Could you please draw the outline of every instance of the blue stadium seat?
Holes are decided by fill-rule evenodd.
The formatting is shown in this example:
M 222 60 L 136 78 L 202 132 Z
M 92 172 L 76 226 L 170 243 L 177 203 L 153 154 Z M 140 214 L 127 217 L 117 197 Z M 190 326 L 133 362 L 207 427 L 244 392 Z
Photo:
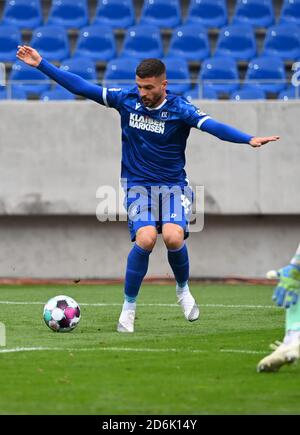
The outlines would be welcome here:
M 116 28 L 127 28 L 135 24 L 135 13 L 133 5 L 132 0 L 99 0 L 98 3 L 94 20 L 92 24 L 108 25 L 115 29 Z
M 7 98 L 7 91 L 6 87 L 2 86 L 0 86 L 0 100 L 3 100 Z
M 290 100 L 299 99 L 300 97 L 300 86 L 296 87 L 295 87 L 292 85 L 290 85 L 290 86 L 280 92 L 278 96 L 278 99 L 286 101 Z
M 47 24 L 61 25 L 68 29 L 71 28 L 80 28 L 84 26 L 88 25 L 88 7 L 87 0 L 53 0 L 51 8 L 49 12 L 48 20 Z
M 228 16 L 227 5 L 225 0 L 191 0 L 186 21 L 186 23 L 200 24 L 212 28 L 210 27 L 220 28 L 226 25 L 228 21 Z
M 162 59 L 166 67 L 166 69 L 168 84 L 167 89 L 171 92 L 176 94 L 181 95 L 188 91 L 191 87 L 191 80 L 188 66 L 187 62 L 183 59 L 179 57 L 169 57 Z
M 95 61 L 108 61 L 116 57 L 116 47 L 114 35 L 111 27 L 104 25 L 93 25 L 82 28 L 79 35 L 76 48 L 74 53 L 74 57 L 79 56 L 86 57 Z
M 170 46 L 168 54 L 170 56 L 178 56 L 188 61 L 200 61 L 210 56 L 210 51 L 208 35 L 206 28 L 199 25 L 190 24 L 188 25 L 184 25 L 174 30 L 172 38 L 170 42 Z
M 199 78 L 202 82 L 203 88 L 205 91 L 208 87 L 216 91 L 218 95 L 223 93 L 227 94 L 236 90 L 239 86 L 239 76 L 236 62 L 233 58 L 221 57 L 213 57 L 205 60 L 202 64 L 201 69 L 199 74 Z
M 281 24 L 279 25 L 273 26 L 268 29 L 265 39 L 263 51 L 262 55 L 278 56 L 285 60 L 292 60 L 300 58 L 300 29 L 297 25 L 293 24 Z
M 256 56 L 257 52 L 255 35 L 253 29 L 250 25 L 244 24 L 238 24 L 225 27 L 220 31 L 215 52 L 215 56 L 229 56 L 239 61 L 243 61 L 248 60 Z
M 288 23 L 296 24 L 300 27 L 300 0 L 284 0 L 284 1 L 281 12 L 279 22 L 283 24 L 290 24 Z
M 80 76 L 86 80 L 96 82 L 97 80 L 97 74 L 95 64 L 91 59 L 79 57 L 75 57 L 77 58 L 72 58 L 64 60 L 60 67 L 63 70 Z
M 60 100 L 65 100 L 74 101 L 77 97 L 66 89 L 60 86 L 57 86 L 45 92 L 40 96 L 40 100 L 44 101 L 44 102 Z
M 255 86 L 264 91 L 267 92 L 277 93 L 284 89 L 286 85 L 286 78 L 285 67 L 283 62 L 280 58 L 276 57 L 266 56 L 262 56 L 254 59 L 249 63 L 245 78 L 244 86 L 247 87 L 247 84 L 250 84 L 251 86 Z
M 5 87 L 0 87 L 0 100 L 7 100 L 5 99 L 14 100 L 25 100 L 27 99 L 26 92 L 24 92 L 24 90 L 19 88 L 13 89 L 9 89 Z
M 180 7 L 179 0 L 144 0 L 144 4 L 141 13 L 140 24 L 148 24 L 157 26 L 161 28 L 173 28 L 181 24 L 181 12 Z
M 249 85 L 249 86 L 245 87 L 233 92 L 230 97 L 231 100 L 239 101 L 242 100 L 263 100 L 267 97 L 266 96 L 265 92 L 261 89 L 254 86 L 255 87 Z
M 66 30 L 63 26 L 55 25 L 46 25 L 37 28 L 33 33 L 32 38 L 30 45 L 34 48 L 38 50 L 42 57 L 44 57 L 50 61 L 60 61 L 69 57 L 70 55 L 70 49 L 68 36 Z
M 135 79 L 136 75 L 135 72 L 139 62 L 137 59 L 131 58 L 118 58 L 108 62 L 104 76 L 104 86 L 111 88 L 122 88 L 131 87 L 135 86 Z
M 158 58 L 163 56 L 163 50 L 162 41 L 159 29 L 157 27 L 148 25 L 140 25 L 129 28 L 127 31 L 124 42 L 123 49 L 121 53 L 121 57 L 132 57 L 141 59 L 146 58 Z
M 187 100 L 191 102 L 192 100 L 201 99 L 217 100 L 218 98 L 217 92 L 213 89 L 211 88 L 207 88 L 203 89 L 199 86 L 197 86 L 191 90 L 186 92 L 184 96 Z
M 27 96 L 32 93 L 38 95 L 45 91 L 49 89 L 50 85 L 50 79 L 40 71 L 36 68 L 32 68 L 21 61 L 18 61 L 13 64 L 12 69 L 10 76 L 10 81 L 17 81 L 20 83 L 13 83 L 12 88 L 13 92 L 19 89 L 23 90 Z
M 6 0 L 3 15 L 2 24 L 10 24 L 18 26 L 20 28 L 27 28 L 32 29 L 42 24 L 42 13 L 40 0 Z
M 0 62 L 14 62 L 16 59 L 17 46 L 21 44 L 21 34 L 17 26 L 11 25 L 0 25 Z
M 274 24 L 275 18 L 273 5 L 272 0 L 237 0 L 233 18 L 232 23 L 235 24 L 247 24 L 251 25 L 255 27 L 268 27 Z

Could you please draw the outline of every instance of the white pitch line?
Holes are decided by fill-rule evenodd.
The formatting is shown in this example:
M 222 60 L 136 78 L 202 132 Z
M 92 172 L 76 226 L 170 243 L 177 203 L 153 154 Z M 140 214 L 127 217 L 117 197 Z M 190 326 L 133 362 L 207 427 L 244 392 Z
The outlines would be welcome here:
M 223 353 L 233 353 L 250 354 L 263 354 L 268 352 L 260 351 L 247 350 L 231 349 L 220 349 L 219 351 Z
M 18 347 L 16 348 L 6 349 L 2 349 L 1 348 L 0 353 L 10 353 L 28 351 L 39 351 L 52 350 L 56 350 L 55 348 L 41 347 L 27 347 L 29 348 L 23 347 Z
M 237 305 L 229 304 L 231 305 L 223 304 L 199 304 L 201 309 L 201 307 L 212 308 L 235 308 L 258 309 L 270 309 L 279 308 L 274 305 L 246 305 L 248 304 L 243 305 L 239 304 Z M 46 302 L 38 302 L 16 301 L 0 301 L 0 304 L 13 305 L 44 305 Z M 97 307 L 106 307 L 119 306 L 117 307 L 124 305 L 121 303 L 79 303 L 80 306 Z M 140 303 L 137 305 L 140 307 L 178 307 L 178 304 L 148 303 L 150 304 Z
M 209 353 L 209 350 L 195 349 L 187 349 L 165 348 L 167 349 L 159 348 L 145 348 L 111 347 L 83 348 L 74 348 L 76 349 L 69 348 L 47 347 L 15 347 L 17 348 L 4 349 L 0 349 L 0 353 L 10 353 L 34 351 L 50 351 L 77 352 L 100 351 L 127 352 L 133 352 L 156 353 Z M 222 349 L 218 352 L 227 353 L 254 354 L 263 354 L 266 352 L 240 349 Z
M 0 301 L 0 304 L 15 305 L 40 305 L 43 303 L 41 302 L 29 302 L 25 301 L 27 302 L 19 301 Z

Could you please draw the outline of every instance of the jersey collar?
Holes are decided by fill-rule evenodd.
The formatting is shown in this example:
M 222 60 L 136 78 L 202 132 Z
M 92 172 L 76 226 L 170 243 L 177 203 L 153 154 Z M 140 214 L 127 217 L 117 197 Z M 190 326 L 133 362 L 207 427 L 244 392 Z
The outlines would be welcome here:
M 153 111 L 161 109 L 165 104 L 167 101 L 167 99 L 165 98 L 162 103 L 158 106 L 154 108 L 144 107 L 149 111 Z

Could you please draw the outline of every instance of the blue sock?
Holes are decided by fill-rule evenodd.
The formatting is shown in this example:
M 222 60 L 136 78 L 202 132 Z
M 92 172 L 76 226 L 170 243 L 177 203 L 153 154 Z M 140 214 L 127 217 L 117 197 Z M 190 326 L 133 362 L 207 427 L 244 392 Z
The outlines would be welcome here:
M 135 244 L 130 252 L 128 256 L 126 273 L 125 278 L 125 286 L 124 290 L 125 294 L 125 300 L 131 303 L 135 302 L 137 296 L 142 282 L 148 270 L 149 258 L 151 251 L 147 251 Z
M 187 248 L 185 244 L 181 248 L 174 250 L 168 250 L 168 260 L 170 265 L 172 269 L 177 283 L 180 287 L 184 287 L 187 283 L 189 276 L 189 261 Z

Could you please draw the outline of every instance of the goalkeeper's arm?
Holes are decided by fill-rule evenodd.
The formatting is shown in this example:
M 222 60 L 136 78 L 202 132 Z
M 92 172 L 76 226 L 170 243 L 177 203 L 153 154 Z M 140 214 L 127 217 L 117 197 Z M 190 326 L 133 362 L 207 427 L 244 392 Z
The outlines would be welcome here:
M 37 68 L 49 77 L 68 90 L 73 93 L 95 101 L 103 105 L 102 92 L 102 87 L 89 82 L 77 75 L 60 69 L 43 59 L 35 49 L 27 46 L 19 46 L 17 57 L 21 60 L 29 65 Z
M 278 271 L 279 283 L 275 289 L 273 295 L 273 299 L 278 306 L 283 306 L 287 308 L 297 303 L 299 299 L 300 289 L 300 244 L 295 255 L 292 259 L 290 264 L 283 268 Z

